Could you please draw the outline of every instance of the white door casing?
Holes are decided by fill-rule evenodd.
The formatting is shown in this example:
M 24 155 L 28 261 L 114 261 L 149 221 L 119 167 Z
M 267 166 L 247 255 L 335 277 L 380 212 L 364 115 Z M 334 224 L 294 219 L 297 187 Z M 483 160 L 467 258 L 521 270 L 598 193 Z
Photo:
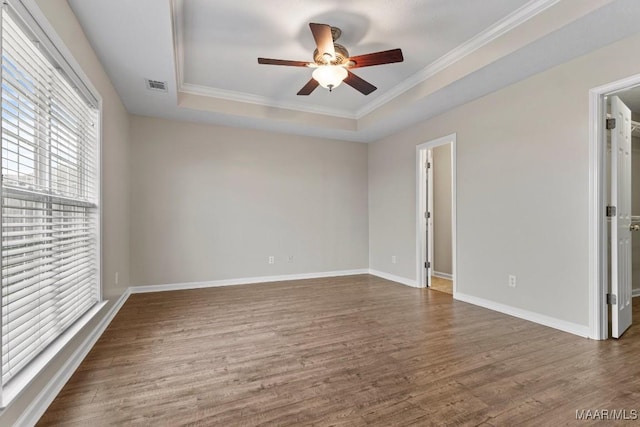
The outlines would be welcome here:
M 612 116 L 616 122 L 616 126 L 611 132 L 611 205 L 615 207 L 616 212 L 611 219 L 611 293 L 615 298 L 615 303 L 611 303 L 612 317 L 612 336 L 619 339 L 632 323 L 632 292 L 631 215 L 631 110 L 616 96 L 611 96 L 611 108 Z
M 428 286 L 427 270 L 424 263 L 428 261 L 427 250 L 427 244 L 425 213 L 428 209 L 427 170 L 425 166 L 427 159 L 427 152 L 438 146 L 450 144 L 451 150 L 451 224 L 452 246 L 452 268 L 453 296 L 456 297 L 457 291 L 457 207 L 456 154 L 456 134 L 454 133 L 416 146 L 416 279 L 416 286 L 421 287 Z M 433 194 L 433 189 L 428 193 Z M 433 199 L 430 204 L 433 206 Z
M 426 270 L 427 286 L 431 288 L 432 274 L 434 266 L 434 249 L 433 208 L 434 201 L 433 192 L 434 185 L 433 184 L 433 153 L 431 148 L 427 152 L 427 165 L 428 165 L 426 173 L 427 179 L 427 195 L 426 218 L 427 240 L 426 238 L 427 252 L 427 266 Z

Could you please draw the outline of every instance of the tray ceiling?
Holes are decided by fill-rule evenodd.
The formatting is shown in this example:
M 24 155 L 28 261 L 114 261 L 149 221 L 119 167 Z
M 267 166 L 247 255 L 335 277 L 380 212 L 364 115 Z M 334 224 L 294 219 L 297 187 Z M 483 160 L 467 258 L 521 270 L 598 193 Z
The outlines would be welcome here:
M 214 123 L 351 140 L 368 141 L 435 114 L 444 108 L 425 107 L 425 102 L 450 91 L 448 99 L 460 103 L 484 94 L 477 90 L 460 92 L 456 87 L 470 84 L 479 71 L 508 60 L 514 53 L 529 49 L 532 58 L 547 67 L 580 53 L 580 49 L 558 47 L 559 38 L 573 42 L 578 38 L 584 51 L 632 32 L 635 27 L 622 25 L 616 34 L 591 40 L 583 22 L 598 18 L 599 9 L 607 5 L 609 14 L 638 13 L 638 5 L 631 1 L 591 0 L 572 3 L 571 7 L 556 0 L 422 0 L 356 0 L 352 1 L 272 0 L 265 2 L 248 2 L 228 0 L 68 0 L 128 110 L 135 114 Z M 354 55 L 395 48 L 403 49 L 405 62 L 358 69 L 356 73 L 379 88 L 366 97 L 345 84 L 330 92 L 319 87 L 308 97 L 296 96 L 297 91 L 310 79 L 311 69 L 257 64 L 257 57 L 311 61 L 314 45 L 308 22 L 324 23 L 342 28 L 340 42 Z M 530 71 L 509 63 L 498 78 L 489 78 L 484 87 L 490 90 L 527 75 Z M 146 88 L 145 78 L 168 82 L 168 92 L 152 92 Z

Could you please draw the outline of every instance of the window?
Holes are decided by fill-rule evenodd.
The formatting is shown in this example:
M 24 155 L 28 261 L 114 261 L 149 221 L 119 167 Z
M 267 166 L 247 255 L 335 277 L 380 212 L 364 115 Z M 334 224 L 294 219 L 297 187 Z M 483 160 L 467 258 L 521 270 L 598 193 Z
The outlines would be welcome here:
M 9 6 L 2 8 L 1 128 L 2 150 L 2 220 L 1 235 L 2 245 L 1 266 L 2 270 L 1 335 L 2 352 L 1 385 L 5 385 L 69 327 L 99 301 L 99 216 L 98 127 L 99 111 L 94 104 L 73 87 L 72 80 L 63 69 L 35 40 L 36 36 Z

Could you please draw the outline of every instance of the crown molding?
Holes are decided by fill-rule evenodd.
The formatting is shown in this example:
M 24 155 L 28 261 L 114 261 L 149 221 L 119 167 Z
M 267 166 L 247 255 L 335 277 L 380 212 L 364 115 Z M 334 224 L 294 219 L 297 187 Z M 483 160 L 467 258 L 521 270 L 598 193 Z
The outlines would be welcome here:
M 452 65 L 470 54 L 507 33 L 532 18 L 558 3 L 561 0 L 532 0 L 493 25 L 447 53 L 424 68 L 403 81 L 358 110 L 355 115 L 358 120 L 419 84 Z
M 360 119 L 426 80 L 449 67 L 463 58 L 495 40 L 532 18 L 560 2 L 560 0 L 532 0 L 507 16 L 452 50 L 354 112 L 345 110 L 331 109 L 299 103 L 285 103 L 275 102 L 266 97 L 242 92 L 232 91 L 187 83 L 184 80 L 184 44 L 183 40 L 184 6 L 184 0 L 171 0 L 174 47 L 174 56 L 176 68 L 176 86 L 179 92 L 275 108 L 279 108 L 356 120 Z
M 318 114 L 356 120 L 355 113 L 345 110 L 327 108 L 299 103 L 295 103 L 275 102 L 269 98 L 257 95 L 215 88 L 187 83 L 182 83 L 179 87 L 178 92 L 215 98 L 220 99 L 257 105 L 274 108 L 287 109 L 302 112 Z
M 171 23 L 172 27 L 174 58 L 176 82 L 175 86 L 178 92 L 180 91 L 184 81 L 184 41 L 183 37 L 184 31 L 184 0 L 170 0 L 171 13 L 172 17 Z

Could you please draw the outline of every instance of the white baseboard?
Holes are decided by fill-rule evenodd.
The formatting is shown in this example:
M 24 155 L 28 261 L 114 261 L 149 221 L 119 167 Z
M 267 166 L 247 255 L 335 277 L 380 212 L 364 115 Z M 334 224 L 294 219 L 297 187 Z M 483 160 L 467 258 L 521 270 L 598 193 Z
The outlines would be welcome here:
M 632 297 L 640 297 L 640 289 L 633 289 L 632 292 Z
M 454 299 L 465 302 L 509 315 L 536 323 L 556 329 L 586 338 L 590 337 L 590 331 L 588 326 L 573 323 L 544 315 L 521 309 L 502 304 L 481 298 L 457 292 L 453 294 Z
M 134 286 L 129 288 L 132 293 L 143 293 L 195 289 L 228 286 L 263 283 L 320 278 L 368 274 L 369 269 L 358 269 L 354 270 L 348 270 L 324 272 L 309 273 L 285 275 L 256 277 L 196 282 L 139 286 Z
M 381 278 L 399 283 L 410 287 L 419 288 L 415 280 L 410 279 L 377 270 L 369 269 L 367 273 Z
M 432 271 L 432 276 L 448 280 L 453 280 L 453 278 L 452 274 L 447 273 L 443 273 L 435 271 Z
M 120 297 L 96 327 L 65 363 L 51 379 L 24 411 L 14 425 L 15 427 L 34 426 L 42 416 L 87 355 L 128 298 L 131 293 L 128 288 Z

